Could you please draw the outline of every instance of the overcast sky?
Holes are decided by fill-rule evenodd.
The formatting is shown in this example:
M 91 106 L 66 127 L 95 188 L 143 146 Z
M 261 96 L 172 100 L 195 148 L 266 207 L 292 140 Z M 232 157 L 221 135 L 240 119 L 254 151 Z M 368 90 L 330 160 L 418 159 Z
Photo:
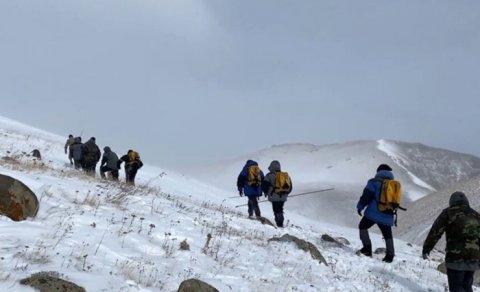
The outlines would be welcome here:
M 330 144 L 357 140 L 385 138 L 425 144 L 480 156 L 480 1 L 246 1 L 202 0 L 182 1 L 141 0 L 17 1 L 0 0 L 0 115 L 62 135 L 81 134 L 84 139 L 95 136 L 100 147 L 108 145 L 120 155 L 130 148 L 137 149 L 146 163 L 172 168 L 237 157 L 275 144 L 288 143 Z

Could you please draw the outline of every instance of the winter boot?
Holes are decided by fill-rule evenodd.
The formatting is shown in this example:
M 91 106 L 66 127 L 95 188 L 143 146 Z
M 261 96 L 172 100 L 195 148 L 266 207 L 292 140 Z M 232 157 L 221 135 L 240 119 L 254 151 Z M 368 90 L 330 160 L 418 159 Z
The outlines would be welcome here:
M 388 254 L 383 258 L 382 262 L 383 261 L 387 263 L 392 263 L 393 261 L 394 256 L 390 254 Z
M 393 260 L 395 252 L 394 249 L 394 243 L 393 238 L 390 238 L 385 240 L 386 244 L 386 255 L 383 259 L 384 262 L 391 263 Z
M 372 246 L 370 245 L 366 245 L 362 247 L 363 248 L 357 251 L 357 255 L 361 255 L 362 254 L 369 257 L 372 257 Z

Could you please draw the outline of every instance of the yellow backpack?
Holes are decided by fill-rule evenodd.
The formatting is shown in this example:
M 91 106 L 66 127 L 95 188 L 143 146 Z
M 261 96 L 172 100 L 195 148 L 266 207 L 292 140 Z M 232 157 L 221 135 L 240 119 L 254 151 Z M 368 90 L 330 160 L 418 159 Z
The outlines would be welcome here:
M 133 162 L 136 161 L 140 159 L 139 153 L 135 151 L 132 151 L 128 153 L 128 158 L 129 162 Z
M 258 187 L 260 186 L 262 181 L 260 173 L 261 173 L 261 171 L 258 165 L 250 165 L 247 172 L 247 184 L 252 187 Z
M 378 206 L 379 211 L 383 212 L 390 211 L 396 213 L 397 209 L 405 209 L 400 207 L 401 195 L 401 183 L 395 180 L 384 179 L 381 186 L 380 198 Z
M 290 178 L 288 173 L 279 171 L 275 173 L 275 186 L 274 191 L 276 194 L 283 195 L 287 195 L 292 191 L 292 187 L 291 178 Z

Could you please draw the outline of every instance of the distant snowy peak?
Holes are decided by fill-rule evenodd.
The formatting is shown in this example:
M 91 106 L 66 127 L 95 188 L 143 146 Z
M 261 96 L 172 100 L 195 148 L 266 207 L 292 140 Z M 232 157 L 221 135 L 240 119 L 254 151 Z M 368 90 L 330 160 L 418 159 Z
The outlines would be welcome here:
M 390 158 L 399 167 L 405 170 L 414 182 L 418 185 L 431 190 L 439 190 L 461 181 L 469 179 L 480 174 L 480 158 L 475 156 L 438 148 L 428 146 L 418 143 L 411 143 L 387 140 L 377 140 L 379 150 L 387 154 Z

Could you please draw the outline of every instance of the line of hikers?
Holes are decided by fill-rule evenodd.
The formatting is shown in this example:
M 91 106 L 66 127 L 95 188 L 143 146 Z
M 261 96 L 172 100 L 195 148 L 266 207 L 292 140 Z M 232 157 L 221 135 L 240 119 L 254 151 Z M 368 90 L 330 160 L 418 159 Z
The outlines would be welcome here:
M 468 200 L 464 193 L 458 191 L 451 194 L 448 207 L 441 212 L 434 222 L 423 245 L 422 258 L 427 260 L 430 253 L 442 235 L 446 233 L 446 254 L 445 258 L 449 290 L 453 292 L 472 292 L 473 280 L 475 271 L 480 269 L 480 214 L 471 208 Z M 368 230 L 374 225 L 378 226 L 385 241 L 386 251 L 383 261 L 387 263 L 392 263 L 395 255 L 394 242 L 392 234 L 392 226 L 396 225 L 396 214 L 398 209 L 407 210 L 400 207 L 401 191 L 400 183 L 394 179 L 392 168 L 386 164 L 381 164 L 377 167 L 375 176 L 368 181 L 358 202 L 356 207 L 358 215 L 362 217 L 358 225 L 360 239 L 363 246 L 356 254 L 372 257 L 372 245 Z M 276 225 L 282 228 L 284 223 L 283 208 L 289 194 L 292 190 L 292 184 L 288 173 L 281 171 L 280 163 L 274 159 L 268 168 L 269 172 L 265 177 L 256 161 L 248 160 L 242 169 L 237 180 L 237 186 L 240 196 L 248 196 L 248 212 L 249 218 L 253 218 L 253 213 L 257 218 L 261 216 L 258 201 L 263 192 L 272 204 Z
M 246 195 L 248 199 L 248 212 L 249 218 L 253 218 L 253 213 L 257 218 L 261 218 L 261 212 L 258 203 L 259 198 L 264 194 L 272 204 L 273 211 L 277 227 L 283 227 L 284 221 L 283 209 L 288 195 L 292 190 L 292 183 L 290 177 L 287 172 L 282 172 L 281 169 L 280 162 L 276 160 L 272 161 L 268 167 L 269 173 L 265 176 L 259 167 L 257 162 L 252 160 L 248 160 L 237 178 L 237 188 L 240 196 Z
M 103 156 L 102 155 L 96 141 L 95 137 L 91 137 L 88 141 L 82 144 L 82 140 L 81 137 L 75 137 L 70 134 L 64 146 L 65 154 L 67 154 L 71 165 L 73 165 L 75 169 L 82 169 L 87 175 L 95 176 L 96 168 L 97 163 L 100 161 L 100 174 L 102 178 L 107 179 L 106 174 L 110 174 L 112 180 L 119 181 L 119 169 L 121 169 L 121 164 L 125 162 L 124 166 L 126 182 L 128 184 L 134 185 L 135 177 L 138 171 L 143 165 L 143 164 L 137 151 L 130 150 L 120 158 L 113 152 L 109 146 L 105 146 Z

